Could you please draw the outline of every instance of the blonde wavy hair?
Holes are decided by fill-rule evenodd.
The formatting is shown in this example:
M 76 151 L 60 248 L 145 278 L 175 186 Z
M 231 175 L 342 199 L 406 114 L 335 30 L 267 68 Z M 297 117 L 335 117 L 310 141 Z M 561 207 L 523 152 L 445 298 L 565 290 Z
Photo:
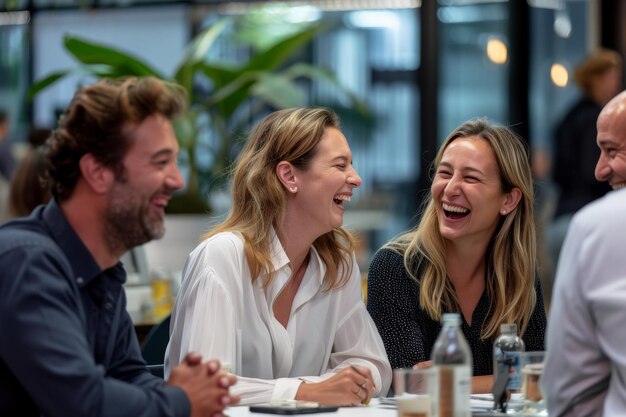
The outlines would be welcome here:
M 497 336 L 501 323 L 516 323 L 523 335 L 536 303 L 534 285 L 536 268 L 536 240 L 533 207 L 534 192 L 527 147 L 519 137 L 506 127 L 489 125 L 483 118 L 462 123 L 448 136 L 438 151 L 433 166 L 435 170 L 440 164 L 444 151 L 455 139 L 474 136 L 484 139 L 492 149 L 499 169 L 502 191 L 506 193 L 517 187 L 523 193 L 519 203 L 511 213 L 501 219 L 487 251 L 487 269 L 485 286 L 490 300 L 490 315 L 481 332 L 482 340 Z M 425 206 L 421 219 L 416 228 L 400 236 L 386 246 L 404 255 L 404 265 L 409 273 L 420 285 L 420 304 L 433 320 L 439 321 L 445 311 L 458 311 L 458 299 L 452 283 L 446 272 L 446 243 L 440 232 L 434 201 L 430 192 L 424 202 Z
M 276 175 L 276 167 L 280 161 L 286 161 L 301 170 L 306 170 L 317 151 L 317 146 L 329 127 L 339 128 L 340 123 L 336 114 L 327 108 L 294 108 L 274 112 L 265 117 L 253 130 L 237 159 L 232 174 L 232 207 L 224 222 L 201 237 L 206 239 L 218 233 L 228 231 L 240 233 L 244 240 L 244 248 L 253 281 L 265 273 L 263 284 L 265 288 L 273 279 L 275 273 L 270 252 L 272 226 L 280 238 L 283 234 L 283 223 L 286 213 L 286 191 Z M 354 240 L 350 233 L 342 228 L 335 229 L 317 238 L 313 244 L 327 268 L 323 289 L 327 291 L 346 285 L 352 270 L 351 256 L 354 249 Z

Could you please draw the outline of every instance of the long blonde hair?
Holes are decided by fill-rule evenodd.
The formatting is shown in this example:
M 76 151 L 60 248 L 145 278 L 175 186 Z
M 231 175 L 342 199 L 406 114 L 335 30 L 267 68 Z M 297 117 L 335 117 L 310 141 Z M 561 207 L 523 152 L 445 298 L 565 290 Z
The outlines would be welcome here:
M 534 286 L 536 267 L 536 241 L 533 208 L 533 185 L 527 147 L 519 137 L 506 127 L 489 125 L 483 118 L 466 122 L 457 127 L 446 139 L 439 149 L 434 162 L 434 169 L 438 166 L 447 147 L 458 138 L 477 136 L 487 141 L 493 151 L 499 170 L 503 192 L 509 192 L 516 187 L 523 193 L 520 202 L 510 214 L 502 217 L 487 251 L 486 289 L 490 300 L 490 315 L 481 332 L 481 338 L 486 339 L 496 337 L 501 323 L 517 323 L 523 335 L 537 300 Z M 444 311 L 454 311 L 458 309 L 458 299 L 452 283 L 446 272 L 446 244 L 440 232 L 434 201 L 430 192 L 425 201 L 426 205 L 418 226 L 391 242 L 386 246 L 403 254 L 405 267 L 409 273 L 420 285 L 420 304 L 433 320 L 439 321 Z
M 272 226 L 279 236 L 283 236 L 283 223 L 286 213 L 286 192 L 276 175 L 276 165 L 285 160 L 301 170 L 306 170 L 317 151 L 317 146 L 328 127 L 339 128 L 339 120 L 335 113 L 326 108 L 293 108 L 274 112 L 265 117 L 253 130 L 235 163 L 232 175 L 232 207 L 225 221 L 202 237 L 206 239 L 218 233 L 226 231 L 238 232 L 243 236 L 245 253 L 253 281 L 265 274 L 263 285 L 267 286 L 275 276 L 270 251 Z M 353 237 L 344 228 L 336 228 L 314 240 L 313 245 L 326 266 L 327 270 L 323 287 L 325 291 L 340 287 L 347 282 L 352 271 L 352 263 L 351 258 L 354 247 Z

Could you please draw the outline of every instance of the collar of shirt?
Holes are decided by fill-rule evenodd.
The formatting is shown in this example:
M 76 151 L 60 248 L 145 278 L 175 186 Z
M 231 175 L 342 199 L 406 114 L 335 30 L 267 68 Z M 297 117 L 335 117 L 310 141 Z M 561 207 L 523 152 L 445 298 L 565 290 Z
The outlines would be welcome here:
M 51 232 L 51 235 L 57 243 L 67 258 L 73 269 L 78 287 L 83 288 L 103 272 L 108 276 L 122 284 L 126 281 L 126 275 L 120 262 L 105 271 L 101 270 L 93 256 L 73 229 L 63 214 L 57 202 L 53 199 L 43 210 L 43 220 Z
M 266 293 L 269 297 L 270 305 L 291 277 L 293 272 L 291 267 L 290 262 L 273 226 L 270 231 L 271 237 L 270 249 L 275 273 L 274 279 L 267 288 Z M 323 284 L 324 279 L 326 272 L 326 266 L 315 248 L 312 245 L 310 249 L 309 263 L 305 272 L 302 283 L 294 304 L 302 303 L 313 296 Z

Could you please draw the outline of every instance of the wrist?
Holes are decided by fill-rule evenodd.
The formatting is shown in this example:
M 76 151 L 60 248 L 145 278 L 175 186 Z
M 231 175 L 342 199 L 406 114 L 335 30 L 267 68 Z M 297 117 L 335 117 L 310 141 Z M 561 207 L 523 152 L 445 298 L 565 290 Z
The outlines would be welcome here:
M 311 401 L 312 401 L 311 394 L 311 389 L 312 384 L 310 384 L 305 381 L 301 380 L 301 382 L 296 393 L 295 398 L 296 400 Z

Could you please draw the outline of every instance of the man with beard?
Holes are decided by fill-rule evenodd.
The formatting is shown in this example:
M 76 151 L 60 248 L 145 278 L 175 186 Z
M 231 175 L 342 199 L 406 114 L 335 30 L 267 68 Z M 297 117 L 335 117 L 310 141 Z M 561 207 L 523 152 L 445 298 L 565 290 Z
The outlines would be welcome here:
M 53 199 L 48 205 L 37 207 L 30 216 L 17 219 L 0 227 L 0 415 L 49 416 L 221 416 L 225 406 L 238 400 L 227 391 L 236 379 L 220 371 L 218 361 L 203 362 L 199 355 L 190 354 L 166 382 L 151 375 L 142 359 L 132 323 L 127 313 L 123 284 L 127 275 L 118 259 L 130 248 L 161 237 L 164 233 L 164 209 L 173 192 L 184 185 L 176 163 L 178 147 L 171 120 L 184 109 L 185 99 L 181 89 L 152 78 L 131 78 L 121 81 L 102 81 L 77 92 L 47 144 L 47 175 Z

